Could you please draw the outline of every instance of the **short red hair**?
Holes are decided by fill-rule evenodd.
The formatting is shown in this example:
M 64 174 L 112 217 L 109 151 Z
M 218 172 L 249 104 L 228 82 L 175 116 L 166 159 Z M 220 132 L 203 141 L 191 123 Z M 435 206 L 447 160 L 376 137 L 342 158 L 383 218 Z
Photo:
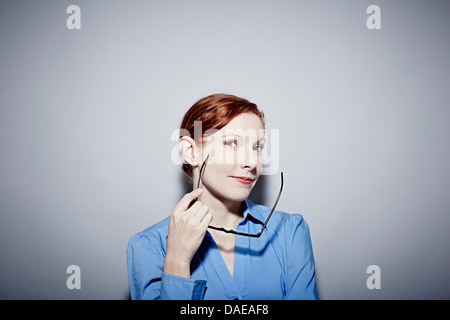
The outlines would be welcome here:
M 253 113 L 259 117 L 264 127 L 265 127 L 265 120 L 264 113 L 258 109 L 257 105 L 245 99 L 233 95 L 223 94 L 213 94 L 198 100 L 186 113 L 180 125 L 180 139 L 189 131 L 190 136 L 197 140 L 202 139 L 205 132 L 214 129 L 219 130 L 224 127 L 233 119 L 237 116 L 244 113 Z M 183 163 L 182 169 L 191 181 L 193 176 L 191 164 Z M 194 122 L 201 121 L 202 125 L 202 132 L 195 132 Z M 195 141 L 201 144 L 203 141 Z

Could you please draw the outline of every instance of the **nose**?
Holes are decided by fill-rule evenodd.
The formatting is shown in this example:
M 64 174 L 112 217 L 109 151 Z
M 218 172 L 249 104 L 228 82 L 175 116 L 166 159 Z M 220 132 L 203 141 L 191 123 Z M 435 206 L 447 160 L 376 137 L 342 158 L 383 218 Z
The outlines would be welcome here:
M 259 153 L 251 148 L 244 148 L 240 154 L 240 158 L 238 163 L 240 164 L 242 168 L 247 168 L 251 170 L 253 170 L 257 166 L 260 159 L 259 158 Z

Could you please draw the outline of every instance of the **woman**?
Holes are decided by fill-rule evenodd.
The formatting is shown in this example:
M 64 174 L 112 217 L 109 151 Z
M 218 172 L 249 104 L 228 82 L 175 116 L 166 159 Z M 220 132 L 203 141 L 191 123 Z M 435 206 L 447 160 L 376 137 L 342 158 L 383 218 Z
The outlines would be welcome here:
M 315 281 L 315 267 L 308 225 L 300 214 L 289 214 L 249 202 L 248 197 L 262 171 L 262 148 L 264 144 L 265 123 L 263 114 L 256 105 L 242 98 L 223 94 L 215 94 L 199 100 L 186 113 L 181 124 L 179 147 L 185 162 L 181 168 L 193 183 L 193 191 L 185 195 L 177 204 L 169 217 L 132 237 L 129 243 L 127 253 L 128 275 L 132 299 L 177 299 L 181 300 L 204 299 L 318 299 Z

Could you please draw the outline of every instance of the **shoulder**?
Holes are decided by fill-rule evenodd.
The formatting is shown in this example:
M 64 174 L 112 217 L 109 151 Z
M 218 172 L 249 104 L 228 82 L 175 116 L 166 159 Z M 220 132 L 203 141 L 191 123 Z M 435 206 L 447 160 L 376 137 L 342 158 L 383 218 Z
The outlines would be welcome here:
M 275 210 L 266 227 L 266 239 L 271 242 L 275 250 L 287 261 L 293 259 L 302 259 L 305 261 L 313 259 L 312 250 L 312 244 L 309 226 L 303 215 L 299 213 L 290 213 L 279 210 Z M 263 206 L 259 206 L 259 210 L 263 211 L 263 215 L 266 219 L 270 213 L 271 209 Z M 297 254 L 292 254 L 294 252 Z
M 168 234 L 168 226 L 170 217 L 168 217 L 163 220 L 135 234 L 130 238 L 129 243 L 129 247 L 144 246 L 156 246 L 160 248 L 165 252 L 166 243 L 166 239 Z
M 299 232 L 304 235 L 309 234 L 309 227 L 303 215 L 299 213 L 289 213 L 282 211 L 275 211 L 273 215 L 274 221 L 274 226 L 279 230 L 283 232 L 286 236 L 290 237 L 295 235 L 299 235 Z M 270 220 L 269 223 L 270 225 Z

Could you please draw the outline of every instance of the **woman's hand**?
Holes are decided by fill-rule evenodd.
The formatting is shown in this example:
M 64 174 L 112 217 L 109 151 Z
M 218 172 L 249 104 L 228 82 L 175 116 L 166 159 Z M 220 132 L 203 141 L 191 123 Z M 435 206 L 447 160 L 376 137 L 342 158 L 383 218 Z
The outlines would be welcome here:
M 208 227 L 212 220 L 212 214 L 210 214 L 207 206 L 197 201 L 188 209 L 190 203 L 201 195 L 203 189 L 197 189 L 184 195 L 172 212 L 170 217 L 166 254 L 164 261 L 163 270 L 166 273 L 183 277 L 190 278 L 190 263 L 194 255 L 200 246 L 205 235 Z

